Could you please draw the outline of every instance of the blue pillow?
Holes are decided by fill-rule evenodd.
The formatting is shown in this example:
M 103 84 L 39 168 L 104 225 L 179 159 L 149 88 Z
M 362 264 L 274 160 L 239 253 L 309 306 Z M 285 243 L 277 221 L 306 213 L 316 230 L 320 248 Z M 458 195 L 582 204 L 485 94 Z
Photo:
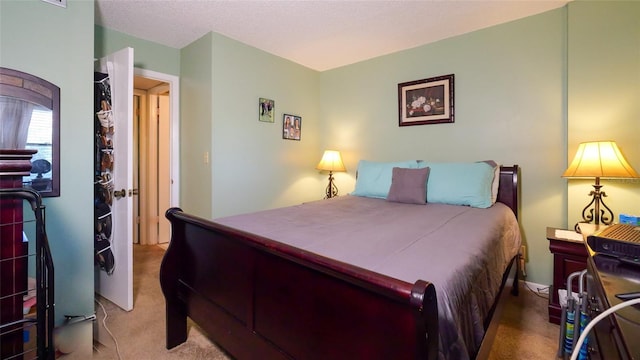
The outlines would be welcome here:
M 378 162 L 362 160 L 358 164 L 355 190 L 350 194 L 357 196 L 379 198 L 386 199 L 392 182 L 392 172 L 394 167 L 405 168 L 418 168 L 418 163 L 416 160 L 396 162 Z
M 490 165 L 485 162 L 463 163 L 440 163 L 422 162 L 421 167 L 430 167 L 430 172 L 427 184 L 427 203 L 440 203 L 456 205 L 466 205 L 479 208 L 488 208 L 493 204 L 492 199 L 492 187 L 495 171 L 495 167 Z

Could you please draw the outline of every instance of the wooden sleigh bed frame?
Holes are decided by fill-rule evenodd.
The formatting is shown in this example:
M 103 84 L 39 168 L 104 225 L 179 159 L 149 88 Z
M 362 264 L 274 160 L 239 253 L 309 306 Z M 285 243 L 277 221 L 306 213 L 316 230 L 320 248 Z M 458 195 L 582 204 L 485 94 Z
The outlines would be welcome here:
M 172 240 L 160 267 L 160 282 L 166 301 L 166 346 L 168 350 L 187 340 L 187 317 L 191 318 L 213 341 L 234 358 L 243 359 L 438 359 L 438 307 L 434 285 L 421 279 L 412 284 L 321 256 L 272 240 L 235 229 L 184 213 L 179 208 L 172 208 L 165 213 L 172 226 Z M 486 334 L 476 358 L 483 358 L 488 355 L 497 327 L 501 305 L 507 298 L 504 285 L 513 280 L 512 294 L 518 295 L 519 258 L 515 256 L 504 275 L 498 298 L 485 322 Z M 498 201 L 508 205 L 518 216 L 518 166 L 501 167 Z M 279 326 L 283 321 L 291 326 L 285 333 Z

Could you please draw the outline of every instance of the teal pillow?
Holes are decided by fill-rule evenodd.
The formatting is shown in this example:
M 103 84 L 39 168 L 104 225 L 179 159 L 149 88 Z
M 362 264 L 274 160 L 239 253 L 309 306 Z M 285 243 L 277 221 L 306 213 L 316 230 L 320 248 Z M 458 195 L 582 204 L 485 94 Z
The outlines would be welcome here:
M 418 163 L 416 160 L 396 162 L 378 162 L 362 160 L 358 164 L 355 190 L 350 194 L 357 196 L 379 198 L 386 199 L 392 182 L 392 172 L 394 167 L 405 168 L 418 168 Z
M 488 208 L 493 204 L 492 199 L 492 187 L 495 171 L 495 167 L 490 165 L 485 162 L 463 163 L 440 163 L 422 162 L 421 167 L 430 167 L 429 178 L 427 184 L 427 203 L 440 203 L 456 205 L 466 205 L 479 208 Z

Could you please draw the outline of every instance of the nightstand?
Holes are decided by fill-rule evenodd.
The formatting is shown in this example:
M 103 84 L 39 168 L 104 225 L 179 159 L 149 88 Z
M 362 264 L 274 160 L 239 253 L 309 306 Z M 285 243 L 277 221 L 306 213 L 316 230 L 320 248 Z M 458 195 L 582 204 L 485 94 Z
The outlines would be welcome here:
M 566 284 L 567 278 L 571 273 L 583 270 L 587 268 L 587 262 L 588 254 L 586 246 L 580 235 L 575 239 L 562 237 L 556 234 L 556 230 L 564 230 L 555 228 L 547 227 L 546 232 L 546 236 L 549 241 L 549 249 L 553 256 L 553 283 L 549 293 L 549 301 L 548 310 L 549 322 L 559 324 L 561 317 L 561 309 L 558 296 L 558 289 L 566 289 Z M 575 285 L 573 290 L 577 292 L 578 288 Z

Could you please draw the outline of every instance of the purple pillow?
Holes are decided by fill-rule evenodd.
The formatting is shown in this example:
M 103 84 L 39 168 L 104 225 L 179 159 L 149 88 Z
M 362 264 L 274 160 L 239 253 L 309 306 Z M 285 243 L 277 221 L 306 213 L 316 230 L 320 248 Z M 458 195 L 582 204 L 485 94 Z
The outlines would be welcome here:
M 430 169 L 429 167 L 417 169 L 393 167 L 392 172 L 392 183 L 387 197 L 387 201 L 415 204 L 426 204 L 427 181 Z

